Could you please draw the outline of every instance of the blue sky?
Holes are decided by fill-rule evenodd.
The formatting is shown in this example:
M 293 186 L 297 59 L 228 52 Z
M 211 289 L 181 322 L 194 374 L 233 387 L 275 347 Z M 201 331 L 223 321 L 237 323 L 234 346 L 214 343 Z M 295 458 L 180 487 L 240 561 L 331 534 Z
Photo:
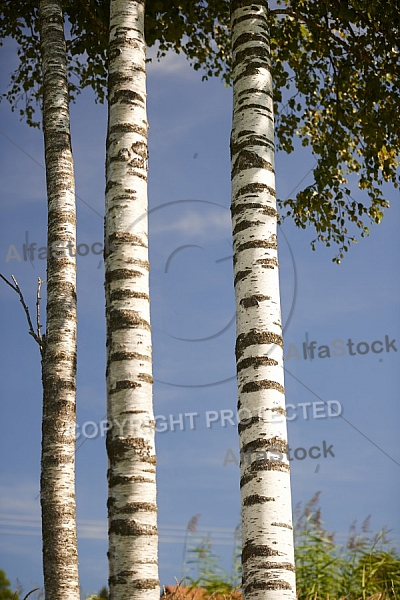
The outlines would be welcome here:
M 154 404 L 160 431 L 167 422 L 168 430 L 157 433 L 161 584 L 169 585 L 180 577 L 184 535 L 189 518 L 200 513 L 199 532 L 210 536 L 225 568 L 230 568 L 233 537 L 240 510 L 238 454 L 234 344 L 234 300 L 231 263 L 229 139 L 231 122 L 231 91 L 218 81 L 202 82 L 200 74 L 192 72 L 186 60 L 174 54 L 148 68 L 150 248 L 154 371 Z M 282 306 L 284 322 L 292 314 L 285 330 L 287 396 L 292 418 L 288 426 L 292 454 L 297 448 L 332 447 L 327 456 L 313 459 L 299 451 L 292 463 L 293 504 L 306 501 L 321 489 L 322 519 L 343 540 L 350 524 L 371 514 L 374 531 L 387 524 L 393 540 L 400 546 L 400 524 L 398 511 L 400 450 L 398 445 L 400 328 L 398 267 L 400 210 L 397 191 L 387 190 L 392 205 L 380 226 L 371 226 L 371 236 L 354 246 L 339 267 L 331 262 L 333 251 L 322 246 L 311 252 L 312 229 L 297 230 L 291 222 L 285 222 L 280 239 Z M 16 295 L 5 284 L 0 286 L 2 325 L 2 418 L 0 488 L 0 563 L 15 587 L 17 577 L 26 591 L 42 583 L 39 490 L 41 410 L 40 358 L 38 348 L 28 334 L 24 313 Z M 88 436 L 105 415 L 105 341 L 103 268 L 101 256 L 92 253 L 78 258 L 78 422 L 81 435 L 77 443 L 77 500 L 81 583 L 83 592 L 96 591 L 107 582 L 106 495 L 106 465 L 105 438 L 100 434 Z M 42 132 L 26 127 L 4 102 L 0 106 L 2 209 L 0 248 L 1 274 L 16 276 L 30 308 L 34 307 L 37 277 L 45 278 L 45 262 L 35 254 L 33 261 L 24 260 L 22 249 L 27 237 L 39 247 L 46 245 L 46 200 L 43 153 Z M 78 244 L 90 246 L 103 240 L 106 107 L 94 104 L 92 95 L 86 91 L 71 108 L 78 214 Z M 315 161 L 300 145 L 291 156 L 277 155 L 277 190 L 285 198 L 307 174 L 302 186 L 311 182 L 309 171 Z M 9 43 L 2 50 L 1 91 L 16 63 L 15 48 Z M 339 403 L 343 417 L 328 417 L 322 401 Z M 317 349 L 313 360 L 303 358 L 302 345 L 308 339 Z M 22 260 L 9 257 L 12 244 Z M 354 356 L 349 355 L 348 339 L 353 343 Z M 193 430 L 185 413 L 193 413 Z M 354 197 L 362 197 L 353 185 Z

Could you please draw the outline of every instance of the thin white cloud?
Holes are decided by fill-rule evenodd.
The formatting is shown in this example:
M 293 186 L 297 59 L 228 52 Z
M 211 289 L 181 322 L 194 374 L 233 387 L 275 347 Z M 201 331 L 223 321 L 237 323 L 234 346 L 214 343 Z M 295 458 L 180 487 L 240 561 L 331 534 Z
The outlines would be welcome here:
M 179 232 L 183 234 L 191 236 L 198 235 L 209 237 L 214 236 L 216 231 L 227 236 L 231 236 L 231 226 L 230 213 L 221 206 L 222 210 L 217 213 L 206 214 L 202 215 L 194 212 L 190 212 L 179 219 L 175 221 L 160 223 L 151 227 L 151 232 L 153 235 L 167 232 Z
M 24 517 L 22 515 L 35 519 L 40 515 L 40 506 L 39 499 L 35 500 L 37 496 L 39 487 L 39 481 L 23 482 L 18 481 L 16 478 L 10 477 L 8 483 L 0 483 L 0 493 L 2 514 L 9 514 L 17 515 L 21 521 Z
M 167 52 L 166 56 L 165 56 L 159 60 L 157 58 L 157 52 L 158 46 L 154 46 L 147 49 L 146 56 L 152 60 L 147 63 L 147 74 L 150 78 L 154 75 L 164 75 L 168 76 L 178 74 L 188 79 L 193 76 L 193 70 L 190 69 L 188 60 L 183 53 L 178 54 L 171 50 Z

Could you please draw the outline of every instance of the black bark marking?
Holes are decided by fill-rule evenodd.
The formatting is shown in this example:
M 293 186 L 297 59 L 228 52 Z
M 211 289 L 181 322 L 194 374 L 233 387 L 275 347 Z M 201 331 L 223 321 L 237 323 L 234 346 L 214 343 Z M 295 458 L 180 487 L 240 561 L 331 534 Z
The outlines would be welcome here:
M 112 98 L 114 103 L 118 102 L 121 104 L 129 104 L 133 105 L 138 104 L 144 105 L 144 100 L 143 96 L 132 90 L 128 89 L 121 89 L 113 92 Z
M 270 344 L 278 345 L 283 348 L 283 341 L 282 336 L 271 332 L 263 331 L 259 331 L 252 329 L 249 333 L 245 333 L 241 334 L 237 337 L 235 353 L 237 362 L 239 362 L 239 360 L 245 351 L 248 347 L 253 345 Z
M 106 184 L 105 192 L 106 194 L 112 189 L 115 187 L 121 186 L 119 185 L 121 184 L 117 181 L 113 181 L 109 180 Z
M 244 307 L 245 308 L 247 308 L 260 305 L 259 304 L 259 302 L 266 300 L 270 300 L 271 298 L 272 297 L 260 294 L 253 294 L 252 296 L 246 297 L 240 300 L 240 305 Z
M 258 307 L 259 305 L 259 303 L 257 297 L 254 295 L 240 300 L 240 304 L 245 308 L 254 307 Z
M 109 164 L 115 162 L 120 162 L 127 163 L 131 167 L 135 167 L 141 169 L 145 169 L 146 165 L 147 158 L 139 158 L 133 157 L 131 158 L 129 149 L 125 148 L 121 148 L 116 155 L 115 154 L 108 159 Z M 131 195 L 121 194 L 116 197 L 121 200 L 131 199 Z M 144 174 L 136 173 L 138 176 L 145 177 Z
M 150 324 L 146 320 L 141 318 L 140 314 L 136 311 L 132 310 L 115 309 L 110 311 L 109 318 L 109 327 L 110 331 L 115 331 L 121 329 L 132 328 L 136 328 L 143 329 L 151 331 Z
M 136 579 L 132 580 L 127 578 L 130 576 L 136 574 L 134 571 L 122 571 L 119 575 L 109 577 L 109 587 L 114 586 L 120 584 L 124 585 L 128 583 L 130 588 L 141 590 L 147 590 L 159 588 L 159 581 L 154 579 Z
M 51 282 L 54 284 L 54 288 L 57 292 L 57 298 L 55 299 L 52 298 L 48 300 L 47 306 L 52 306 L 58 304 L 59 308 L 60 301 L 60 297 L 62 297 L 63 304 L 68 301 L 73 305 L 76 301 L 77 296 L 76 293 L 76 286 L 73 284 L 66 281 L 61 281 L 57 280 L 57 282 Z
M 64 351 L 52 351 L 52 350 L 48 348 L 47 350 L 46 357 L 47 360 L 53 361 L 56 363 L 60 363 L 61 361 L 65 361 L 69 362 L 76 367 L 76 360 L 77 356 L 75 352 L 73 353 L 68 353 Z
M 146 167 L 146 160 L 148 159 L 143 159 L 133 158 L 126 163 L 131 167 L 137 168 L 140 169 L 145 169 Z M 138 172 L 137 174 L 139 176 L 140 176 Z
M 107 506 L 109 511 L 110 516 L 115 513 L 125 514 L 129 514 L 137 512 L 157 512 L 157 508 L 156 504 L 144 502 L 131 502 L 118 506 L 115 497 L 110 497 L 107 502 Z
M 285 390 L 283 386 L 277 382 L 270 380 L 261 380 L 259 381 L 252 381 L 247 383 L 243 385 L 242 389 L 242 393 L 246 393 L 257 392 L 263 389 L 274 389 L 284 394 Z
M 293 527 L 291 525 L 284 523 L 272 522 L 271 525 L 274 526 L 286 528 L 290 530 L 293 530 Z
M 243 586 L 244 595 L 253 591 L 258 590 L 277 590 L 281 589 L 292 590 L 292 586 L 287 582 L 283 580 L 279 579 L 275 579 L 271 581 L 255 581 Z M 276 568 L 280 568 L 278 564 Z
M 110 291 L 110 300 L 111 304 L 114 300 L 122 300 L 128 298 L 134 298 L 148 300 L 149 302 L 149 297 L 146 293 L 140 292 L 135 291 L 130 289 L 119 289 Z
M 260 263 L 263 268 L 275 269 L 273 268 L 279 268 L 279 264 L 277 259 L 275 258 L 265 258 L 263 259 L 259 259 L 256 261 L 259 265 Z
M 259 104 L 253 103 L 246 103 L 246 98 L 242 98 L 242 99 L 238 101 L 239 106 L 240 107 L 236 108 L 236 113 L 239 113 L 254 109 L 257 113 L 262 115 L 269 119 L 273 124 L 274 120 L 272 116 L 272 112 L 270 108 L 262 104 L 258 103 Z M 273 149 L 272 142 L 267 139 L 266 137 L 264 145 L 269 148 Z M 268 167 L 264 167 L 273 172 L 273 169 L 271 163 L 267 162 Z M 272 93 L 271 96 L 272 99 Z
M 117 245 L 119 243 L 128 243 L 134 246 L 138 246 L 147 248 L 147 243 L 140 237 L 136 235 L 124 232 L 116 232 L 109 235 L 108 238 L 108 246 L 112 247 Z
M 145 138 L 147 138 L 147 129 L 141 127 L 134 124 L 124 123 L 116 124 L 109 128 L 108 139 L 106 145 L 107 147 L 114 142 L 112 138 L 113 134 L 128 133 L 136 133 L 143 136 Z
M 257 87 L 250 88 L 246 88 L 241 90 L 238 94 L 238 102 L 239 104 L 243 103 L 246 99 L 250 98 L 250 99 L 255 97 L 255 95 L 260 95 L 265 94 L 268 98 L 273 99 L 273 95 L 272 95 L 270 90 L 257 88 Z M 243 130 L 238 134 L 238 138 L 240 136 L 251 134 L 249 135 L 254 135 L 254 137 L 258 137 L 261 139 L 265 139 L 262 137 L 257 135 L 254 131 L 247 130 Z
M 137 63 L 133 63 L 130 67 L 131 73 L 127 76 L 121 75 L 120 69 L 112 72 L 109 68 L 108 82 L 109 98 L 111 97 L 111 93 L 118 89 L 121 89 L 126 83 L 128 88 L 132 81 L 132 76 L 134 77 L 136 73 L 145 73 L 145 68 L 141 66 Z M 117 39 L 111 43 L 122 45 L 120 46 L 127 45 L 125 40 L 119 40 Z M 135 40 L 131 40 L 132 47 L 135 43 Z M 111 98 L 111 105 L 116 103 L 113 103 Z M 110 99 L 109 104 L 110 106 Z
M 55 399 L 53 393 L 46 394 L 45 400 L 48 402 L 48 417 L 43 422 L 43 427 L 48 428 L 46 427 L 54 429 L 54 425 L 53 418 L 57 418 L 60 424 L 71 422 L 69 421 L 76 414 L 76 405 L 74 397 L 70 398 L 69 399 L 70 385 L 60 388 L 68 393 L 63 395 L 67 397 L 67 398 L 60 397 Z M 59 441 L 63 439 L 62 433 L 59 431 L 58 436 Z M 72 382 L 68 382 L 69 385 Z
M 239 152 L 244 148 L 248 148 L 249 146 L 258 147 L 263 147 L 267 148 L 272 151 L 274 151 L 274 145 L 271 141 L 266 138 L 259 136 L 253 135 L 246 138 L 248 139 L 240 140 L 230 141 L 230 154 L 232 159 Z M 271 166 L 266 168 L 275 174 L 275 171 L 271 163 L 267 163 Z M 242 112 L 242 108 L 238 108 L 236 112 Z
M 121 458 L 130 450 L 134 450 L 140 460 L 142 460 L 144 456 L 148 458 L 152 456 L 151 454 L 153 451 L 152 447 L 147 444 L 143 438 L 112 438 L 110 434 L 107 438 L 108 458 L 111 460 Z
M 275 436 L 275 437 L 267 439 L 259 438 L 248 443 L 243 446 L 240 452 L 241 455 L 251 454 L 260 450 L 277 450 L 284 455 L 287 451 L 287 444 L 286 440 L 281 439 Z
M 150 265 L 148 261 L 144 261 L 136 258 L 128 258 L 124 261 L 127 263 L 129 263 L 140 267 L 144 269 L 145 270 L 149 271 L 150 267 Z
M 42 456 L 41 464 L 44 471 L 52 467 L 57 467 L 61 465 L 65 465 L 74 463 L 74 456 L 69 456 L 61 453 L 59 454 L 54 453 L 51 455 L 47 455 Z M 75 436 L 71 436 L 69 441 L 75 440 Z
M 249 45 L 241 50 L 237 49 L 233 54 L 233 71 L 237 65 L 238 66 L 246 65 L 246 67 L 255 65 L 258 67 L 269 67 L 270 63 L 270 51 L 268 45 L 268 37 L 264 36 L 261 44 L 255 45 Z M 257 42 L 258 34 L 249 34 Z
M 233 141 L 231 138 L 230 145 L 230 153 L 232 158 L 243 149 L 250 146 L 257 147 L 264 147 L 269 149 L 273 151 L 274 147 L 273 143 L 269 140 L 259 136 L 253 135 L 243 140 L 237 140 Z M 268 163 L 269 167 L 265 167 L 271 172 L 276 173 L 272 165 L 273 164 Z M 241 112 L 241 109 L 237 109 L 237 112 Z
M 131 360 L 133 359 L 145 362 L 151 362 L 151 357 L 134 352 L 124 352 L 118 351 L 120 352 L 116 352 L 112 353 L 109 359 L 109 363 L 121 361 L 126 360 Z
M 243 431 L 251 427 L 255 424 L 259 422 L 262 422 L 262 418 L 258 415 L 253 417 L 244 419 L 244 421 L 238 423 L 238 432 L 239 434 Z
M 130 483 L 145 483 L 154 484 L 154 479 L 148 479 L 142 476 L 126 476 L 109 474 L 109 479 L 108 477 L 109 485 L 109 489 L 118 485 Z
M 236 75 L 233 81 L 233 85 L 236 86 L 240 80 L 246 77 L 250 77 L 255 76 L 260 74 L 260 70 L 264 70 L 271 71 L 270 63 L 266 60 L 262 60 L 258 62 L 251 62 L 242 70 L 240 74 Z M 234 69 L 238 59 L 236 56 L 236 60 L 233 61 L 233 69 Z
M 264 562 L 257 562 L 257 568 L 261 569 L 272 570 L 278 569 L 287 570 L 293 572 L 295 572 L 295 565 L 291 563 L 285 562 L 287 563 L 276 563 L 268 561 Z
M 260 472 L 265 471 L 276 471 L 290 473 L 290 466 L 286 463 L 276 460 L 272 460 L 258 459 L 251 463 L 250 471 L 241 477 L 240 484 L 240 488 L 244 487 L 248 483 L 259 476 Z
M 50 210 L 48 216 L 48 245 L 50 248 L 53 242 L 61 241 L 59 235 L 64 233 L 63 240 L 70 240 L 70 234 L 65 233 L 65 224 L 71 224 L 76 225 L 76 214 L 68 207 L 67 209 L 63 210 L 59 208 Z M 64 186 L 66 191 L 70 188 L 70 183 Z
M 238 174 L 248 169 L 256 168 L 261 169 L 265 169 L 269 171 L 273 171 L 272 165 L 267 161 L 260 156 L 255 152 L 245 149 L 241 149 L 238 154 L 236 159 L 234 162 L 231 173 L 232 178 Z
M 73 377 L 69 380 L 58 378 L 53 374 L 53 365 L 49 364 L 47 369 L 43 373 L 43 383 L 46 389 L 45 390 L 46 398 L 51 399 L 54 405 L 59 406 L 62 404 L 62 400 L 56 400 L 57 396 L 58 396 L 64 392 L 71 393 L 75 394 L 76 388 L 75 378 Z M 54 412 L 50 408 L 49 411 Z
M 129 269 L 114 269 L 116 270 L 106 272 L 106 284 L 116 281 L 125 280 L 129 278 L 135 278 L 143 276 L 141 272 L 135 270 Z
M 129 171 L 130 174 L 132 175 L 140 178 L 147 182 L 148 180 L 147 175 L 144 174 L 138 171 L 135 171 L 132 167 Z
M 155 526 L 139 524 L 134 520 L 116 519 L 111 521 L 109 531 L 110 535 L 112 533 L 123 536 L 150 536 L 157 535 L 157 527 Z
M 269 43 L 269 36 L 265 33 L 261 32 L 253 33 L 247 33 L 247 32 L 238 36 L 235 40 L 232 46 L 232 50 L 234 51 L 241 45 L 246 44 L 250 42 L 258 41 L 262 44 Z
M 250 183 L 243 186 L 237 193 L 237 199 L 241 196 L 248 195 L 253 195 L 256 197 L 261 193 L 267 191 L 271 196 L 275 198 L 276 194 L 275 190 L 266 184 L 258 183 Z M 274 216 L 279 216 L 276 210 L 271 208 L 271 210 L 274 210 Z
M 141 384 L 137 382 L 128 380 L 124 380 L 122 381 L 118 381 L 115 388 L 108 390 L 111 395 L 125 389 L 134 389 L 142 386 L 141 385 Z
M 261 366 L 277 366 L 278 362 L 274 359 L 270 358 L 266 356 L 256 356 L 254 357 L 250 357 L 243 359 L 237 363 L 237 370 L 238 374 L 241 370 L 251 367 L 257 369 Z
M 234 280 L 234 285 L 235 287 L 237 283 L 252 273 L 252 271 L 251 269 L 247 269 L 243 271 L 238 271 L 240 272 L 236 273 Z
M 231 213 L 232 217 L 239 215 L 239 216 L 243 213 L 248 214 L 246 213 L 251 209 L 259 210 L 258 211 L 267 216 L 276 217 L 278 214 L 275 208 L 266 204 L 258 202 L 243 202 L 239 201 L 232 204 L 231 209 Z M 247 184 L 246 188 L 253 185 L 264 185 L 262 184 Z M 242 190 L 245 188 L 241 188 L 241 192 Z
M 246 229 L 251 227 L 255 227 L 258 225 L 263 225 L 265 224 L 261 221 L 257 220 L 252 221 L 248 220 L 245 220 L 238 222 L 234 228 L 233 232 L 233 236 L 240 232 Z
M 247 541 L 243 547 L 242 554 L 242 563 L 246 562 L 252 558 L 275 556 L 279 556 L 280 552 L 265 545 L 256 545 L 251 541 Z
M 138 379 L 142 381 L 146 382 L 150 384 L 153 384 L 153 378 L 151 375 L 144 373 L 139 373 L 138 375 Z
M 244 499 L 243 506 L 252 506 L 258 504 L 263 504 L 263 503 L 275 501 L 275 498 L 271 497 L 262 496 L 257 494 L 254 494 L 249 496 Z
M 254 461 L 251 465 L 251 471 L 257 474 L 261 471 L 277 471 L 290 473 L 290 465 L 281 461 L 273 460 L 266 460 L 261 458 Z

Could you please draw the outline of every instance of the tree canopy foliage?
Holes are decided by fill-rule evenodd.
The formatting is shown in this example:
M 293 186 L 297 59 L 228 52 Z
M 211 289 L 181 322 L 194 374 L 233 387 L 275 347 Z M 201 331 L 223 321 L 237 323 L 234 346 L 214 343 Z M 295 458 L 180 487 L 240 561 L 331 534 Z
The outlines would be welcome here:
M 378 224 L 383 216 L 383 209 L 390 206 L 384 196 L 383 183 L 390 182 L 398 186 L 399 175 L 397 170 L 400 145 L 398 117 L 400 106 L 400 56 L 399 52 L 400 16 L 396 2 L 376 0 L 371 1 L 285 0 L 282 10 L 278 10 L 271 30 L 277 123 L 276 130 L 278 148 L 290 153 L 294 149 L 293 140 L 297 134 L 304 146 L 310 146 L 317 161 L 313 169 L 313 182 L 294 197 L 279 202 L 285 210 L 284 216 L 292 215 L 297 225 L 305 229 L 308 222 L 314 225 L 318 239 L 330 245 L 331 241 L 339 243 L 341 258 L 354 238 L 354 225 L 361 230 L 361 236 L 368 232 L 365 215 Z M 350 189 L 352 175 L 356 175 L 359 189 L 365 191 L 369 199 L 367 204 L 354 198 Z
M 279 0 L 271 10 L 271 67 L 273 71 L 277 149 L 290 153 L 294 150 L 296 138 L 311 149 L 316 161 L 313 170 L 313 181 L 294 196 L 279 200 L 281 219 L 291 216 L 299 227 L 315 226 L 316 240 L 339 245 L 338 263 L 355 239 L 357 231 L 368 235 L 370 222 L 379 223 L 388 204 L 385 183 L 399 186 L 398 159 L 400 152 L 399 122 L 400 104 L 400 14 L 395 0 Z M 203 78 L 218 76 L 230 83 L 230 43 L 229 0 L 166 0 L 146 3 L 146 41 L 148 46 L 156 46 L 159 59 L 170 49 L 186 54 L 193 68 L 204 71 Z M 108 0 L 65 0 L 64 9 L 69 24 L 68 57 L 71 99 L 84 87 L 92 87 L 99 102 L 105 100 L 107 80 Z M 37 0 L 20 2 L 1 0 L 0 41 L 10 35 L 17 42 L 20 63 L 12 75 L 8 91 L 4 95 L 15 109 L 18 104 L 21 116 L 33 126 L 35 104 L 41 101 L 40 60 L 37 21 Z M 353 193 L 355 180 L 363 194 Z
M 219 76 L 225 69 L 229 53 L 229 40 L 227 24 L 229 19 L 229 2 L 217 2 L 206 4 L 201 0 L 170 0 L 162 2 L 146 2 L 145 32 L 147 47 L 157 45 L 157 55 L 159 59 L 172 49 L 185 54 L 196 70 L 203 68 L 206 73 L 205 77 Z M 97 101 L 103 102 L 106 96 L 107 82 L 107 52 L 109 33 L 109 0 L 63 0 L 63 6 L 69 29 L 67 52 L 71 100 L 85 87 L 93 88 Z M 10 87 L 3 95 L 15 109 L 18 104 L 21 117 L 26 118 L 29 125 L 39 126 L 38 122 L 33 120 L 36 104 L 40 104 L 41 97 L 40 53 L 38 27 L 38 0 L 27 0 L 17 3 L 12 0 L 0 0 L 0 44 L 7 37 L 13 38 L 18 44 L 19 65 L 11 76 Z

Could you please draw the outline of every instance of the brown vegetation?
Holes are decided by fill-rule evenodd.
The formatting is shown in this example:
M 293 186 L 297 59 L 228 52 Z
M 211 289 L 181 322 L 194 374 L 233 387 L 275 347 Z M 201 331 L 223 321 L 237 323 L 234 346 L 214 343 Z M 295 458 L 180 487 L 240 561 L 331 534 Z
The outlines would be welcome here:
M 188 587 L 177 585 L 171 585 L 164 587 L 164 591 L 161 597 L 162 600 L 242 600 L 242 594 L 238 591 L 233 591 L 229 593 L 216 592 L 210 593 L 204 588 L 200 587 Z

